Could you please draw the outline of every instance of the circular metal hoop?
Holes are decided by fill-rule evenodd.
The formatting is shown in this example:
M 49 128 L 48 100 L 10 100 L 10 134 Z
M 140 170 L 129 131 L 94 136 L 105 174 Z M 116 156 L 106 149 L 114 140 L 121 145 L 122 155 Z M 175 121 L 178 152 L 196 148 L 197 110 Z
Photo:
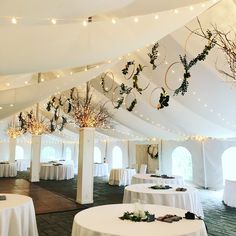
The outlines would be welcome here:
M 167 68 L 165 75 L 165 79 L 164 77 L 165 87 L 166 85 L 167 89 L 171 91 L 175 91 L 176 89 L 171 88 L 168 84 L 167 82 L 167 78 L 169 70 L 175 65 L 177 64 L 181 64 L 182 63 L 178 61 L 173 63 Z
M 187 38 L 186 37 L 184 48 L 186 56 L 187 54 L 187 45 L 189 40 L 193 34 L 194 34 L 199 30 L 201 29 L 199 28 L 196 29 L 190 32 Z
M 166 60 L 166 58 L 167 54 L 166 56 L 167 52 L 166 54 L 167 51 L 165 46 L 163 45 L 159 46 L 162 47 L 163 47 L 164 51 L 164 56 L 162 60 L 159 60 L 161 61 L 157 64 L 156 65 L 157 67 L 164 63 Z
M 157 105 L 154 105 L 152 101 L 152 98 L 155 91 L 159 89 L 162 91 L 162 88 L 161 87 L 157 87 L 153 89 L 150 95 L 149 100 L 150 105 L 154 108 L 157 109 L 159 103 L 158 101 Z
M 106 72 L 103 76 L 102 74 L 101 78 L 103 81 L 103 86 L 102 84 L 103 91 L 107 93 L 111 91 L 114 85 L 114 74 L 110 71 Z M 105 78 L 108 77 L 112 79 L 112 83 L 110 87 L 111 88 L 107 88 L 105 84 Z

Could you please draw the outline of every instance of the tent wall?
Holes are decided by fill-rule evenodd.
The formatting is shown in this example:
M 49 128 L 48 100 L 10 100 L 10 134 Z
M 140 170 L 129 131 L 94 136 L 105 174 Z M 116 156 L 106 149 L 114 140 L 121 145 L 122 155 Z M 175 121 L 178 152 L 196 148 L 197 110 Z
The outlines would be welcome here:
M 193 176 L 193 183 L 199 186 L 208 188 L 213 189 L 221 189 L 223 186 L 223 178 L 222 163 L 221 158 L 224 151 L 231 147 L 236 147 L 236 141 L 213 140 L 209 139 L 209 140 L 202 142 L 192 140 L 183 142 L 169 141 L 162 141 L 161 169 L 162 173 L 172 175 L 172 153 L 176 147 L 181 146 L 187 148 L 190 152 L 192 156 Z

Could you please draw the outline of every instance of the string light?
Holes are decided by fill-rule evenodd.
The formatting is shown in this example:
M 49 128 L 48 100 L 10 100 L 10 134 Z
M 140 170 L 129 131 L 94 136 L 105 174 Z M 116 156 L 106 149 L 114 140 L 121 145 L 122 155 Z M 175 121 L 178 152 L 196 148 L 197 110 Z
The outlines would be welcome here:
M 174 12 L 176 14 L 180 13 L 179 12 L 178 9 L 175 9 Z
M 54 17 L 52 20 L 51 18 L 51 23 L 55 25 L 57 22 L 57 21 Z
M 84 20 L 83 22 L 83 26 L 86 27 L 87 25 L 87 21 Z
M 14 16 L 11 20 L 12 24 L 17 24 L 17 20 Z
M 139 20 L 136 16 L 134 19 L 135 24 L 136 22 L 137 24 Z

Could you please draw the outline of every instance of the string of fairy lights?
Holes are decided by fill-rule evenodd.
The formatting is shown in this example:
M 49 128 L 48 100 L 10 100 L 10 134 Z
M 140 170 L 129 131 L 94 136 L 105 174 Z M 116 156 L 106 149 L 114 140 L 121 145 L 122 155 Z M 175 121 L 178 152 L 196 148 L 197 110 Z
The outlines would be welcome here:
M 82 25 L 83 27 L 87 27 L 90 23 L 98 22 L 99 18 L 97 17 L 92 17 L 92 16 L 85 18 L 76 17 L 72 18 L 51 17 L 42 17 L 44 18 L 36 17 L 32 17 L 12 16 L 1 16 L 0 19 L 0 24 L 9 25 L 39 25 L 50 25 L 65 24 L 78 23 Z M 116 24 L 122 19 L 116 18 L 111 18 L 110 20 L 111 24 L 115 25 Z M 141 17 L 137 16 L 134 16 L 131 20 L 135 23 L 139 23 Z M 177 8 L 179 9 L 174 9 L 172 10 L 173 14 L 177 14 L 181 13 L 182 8 Z M 158 20 L 160 16 L 159 15 L 161 14 L 155 13 L 152 14 L 154 20 Z M 187 8 L 191 11 L 194 11 L 195 8 L 196 7 L 192 5 Z M 206 8 L 209 4 L 203 3 L 200 5 L 202 8 Z M 220 0 L 212 0 L 213 5 L 214 4 L 216 3 Z M 94 18 L 97 18 L 97 21 L 94 20 Z M 186 8 L 185 6 L 184 9 Z
M 69 23 L 74 22 L 80 23 L 85 27 L 94 22 L 90 19 L 92 18 L 82 19 L 75 19 L 77 18 L 69 19 L 46 18 L 38 18 L 32 19 L 31 17 L 31 23 L 45 23 L 54 25 L 64 23 Z M 144 120 L 151 122 L 154 125 L 159 128 L 163 129 L 165 131 L 173 133 L 181 136 L 185 139 L 190 138 L 185 133 L 170 129 L 158 123 L 156 123 L 149 118 L 140 113 L 140 115 L 135 109 L 134 113 Z M 3 18 L 5 23 L 9 23 L 15 25 L 27 24 L 26 23 L 26 19 L 21 17 L 0 17 L 0 24 L 2 23 Z M 55 79 L 60 78 L 66 76 L 73 75 L 75 73 L 73 69 L 72 70 L 68 72 L 68 70 L 64 71 L 56 72 L 55 75 Z M 220 117 L 222 121 L 226 122 L 229 126 L 231 122 L 225 121 L 225 120 L 221 115 L 220 113 L 217 113 L 218 117 Z M 133 18 L 134 23 L 139 23 L 141 19 L 137 16 Z M 116 19 L 112 18 L 111 21 L 112 25 L 117 23 L 119 19 Z M 181 11 L 181 9 L 174 9 L 173 12 L 175 14 L 179 14 Z M 158 20 L 160 16 L 158 14 L 154 14 L 154 20 Z M 86 65 L 82 70 L 86 72 L 90 69 Z M 29 85 L 32 84 L 28 81 L 24 81 L 24 85 Z M 188 10 L 192 11 L 194 10 L 194 6 L 190 6 Z M 203 3 L 202 2 L 201 7 L 205 8 L 207 4 Z M 10 88 L 11 84 L 10 83 L 6 83 L 6 87 Z M 124 56 L 120 56 L 117 60 L 121 60 L 125 57 Z M 41 82 L 45 82 L 47 80 L 46 79 L 42 77 Z M 151 138 L 146 138 L 149 140 L 157 139 L 154 137 L 149 137 Z M 108 61 L 104 63 L 111 63 L 114 61 L 112 60 L 108 60 Z M 15 104 L 11 103 L 9 106 L 13 108 Z M 98 69 L 100 65 L 94 65 L 94 67 Z M 152 44 L 147 44 L 146 47 L 148 47 L 154 43 L 150 43 Z M 202 136 L 196 136 L 196 140 L 201 138 L 198 138 Z M 164 64 L 168 65 L 168 61 L 165 61 Z M 214 0 L 211 2 L 216 3 L 217 1 L 218 0 Z M 208 105 L 204 103 L 204 107 L 208 107 Z M 143 49 L 137 49 L 136 51 L 138 52 Z M 131 52 L 130 54 L 129 52 L 127 56 L 131 56 Z M 4 109 L 2 108 L 4 107 L 0 106 L 0 110 Z M 213 112 L 213 109 L 210 109 L 210 112 Z M 199 99 L 198 97 L 199 102 L 201 101 L 200 97 Z M 236 125 L 234 125 L 234 128 L 236 128 Z

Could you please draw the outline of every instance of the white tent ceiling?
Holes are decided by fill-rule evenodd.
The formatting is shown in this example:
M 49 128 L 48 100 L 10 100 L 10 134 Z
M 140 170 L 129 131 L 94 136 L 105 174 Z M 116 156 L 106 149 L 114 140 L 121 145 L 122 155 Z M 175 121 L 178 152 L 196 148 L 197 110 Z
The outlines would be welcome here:
M 142 74 L 142 81 L 143 85 L 150 83 L 149 87 L 141 96 L 137 94 L 138 104 L 134 111 L 128 112 L 123 108 L 114 111 L 110 103 L 108 108 L 112 111 L 114 120 L 124 126 L 117 126 L 116 130 L 102 131 L 106 135 L 129 139 L 153 138 L 176 139 L 197 135 L 216 138 L 229 138 L 236 137 L 236 108 L 234 102 L 236 98 L 234 83 L 226 83 L 215 68 L 216 57 L 220 66 L 223 64 L 220 53 L 216 50 L 212 52 L 207 60 L 197 65 L 192 71 L 188 93 L 184 96 L 172 96 L 174 91 L 168 91 L 171 96 L 169 107 L 161 110 L 154 109 L 150 102 L 150 95 L 153 89 L 164 85 L 164 79 L 167 68 L 172 63 L 179 60 L 179 54 L 183 55 L 186 49 L 189 56 L 195 56 L 201 51 L 204 45 L 204 41 L 196 37 L 191 37 L 185 46 L 189 33 L 184 26 L 187 24 L 191 29 L 196 29 L 196 15 L 200 18 L 202 25 L 206 28 L 215 23 L 224 30 L 235 27 L 234 17 L 236 10 L 235 2 L 231 0 L 214 1 L 184 0 L 150 0 L 147 4 L 144 0 L 114 1 L 99 0 L 95 4 L 90 1 L 63 1 L 25 1 L 19 6 L 15 0 L 1 2 L 0 13 L 0 75 L 0 119 L 4 119 L 38 102 L 46 99 L 51 95 L 80 85 L 87 81 L 93 79 L 92 83 L 98 94 L 104 101 L 110 99 L 102 94 L 100 83 L 100 73 L 110 70 L 114 72 L 116 84 L 131 83 L 122 77 L 121 71 L 127 60 L 134 60 L 145 65 L 149 64 L 147 53 L 152 43 L 158 40 L 166 55 L 165 61 L 169 64 L 163 63 L 154 71 L 147 67 Z M 181 77 L 181 67 L 175 66 L 171 78 L 175 79 Z M 45 79 L 44 83 L 36 84 L 36 72 L 42 72 Z M 89 16 L 93 16 L 93 21 L 85 26 L 83 22 Z M 17 24 L 11 24 L 11 17 L 17 18 Z M 57 19 L 56 25 L 51 23 L 51 19 Z

